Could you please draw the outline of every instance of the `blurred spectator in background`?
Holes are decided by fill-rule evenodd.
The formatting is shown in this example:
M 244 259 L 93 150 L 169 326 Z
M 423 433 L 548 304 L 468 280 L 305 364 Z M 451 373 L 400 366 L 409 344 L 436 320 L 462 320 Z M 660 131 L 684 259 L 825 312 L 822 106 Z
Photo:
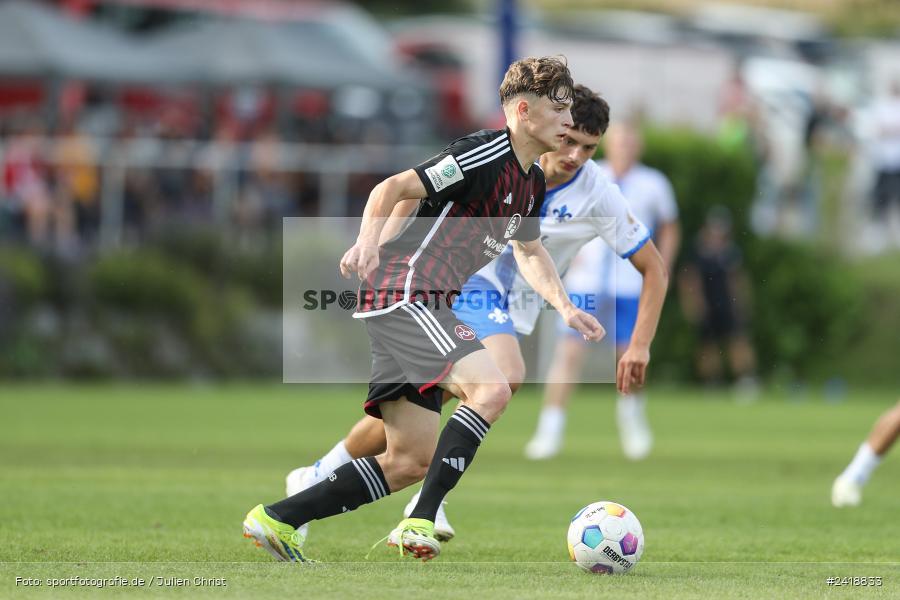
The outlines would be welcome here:
M 99 197 L 100 181 L 97 160 L 97 153 L 91 138 L 76 126 L 73 122 L 64 127 L 55 151 L 56 165 L 56 191 L 58 210 L 61 219 L 71 220 L 67 229 L 72 234 L 76 233 L 84 242 L 93 239 L 99 227 L 100 212 L 99 207 Z
M 900 205 L 900 80 L 896 80 L 891 85 L 890 94 L 875 105 L 873 115 L 875 133 L 874 156 L 876 175 L 876 181 L 874 191 L 874 214 L 876 221 L 884 222 L 892 201 Z
M 710 209 L 689 255 L 687 264 L 679 277 L 680 300 L 687 319 L 698 327 L 701 341 L 697 358 L 697 373 L 706 384 L 719 383 L 723 377 L 722 360 L 723 348 L 727 350 L 730 368 L 740 387 L 752 391 L 755 387 L 756 358 L 747 333 L 749 313 L 750 283 L 742 264 L 741 252 L 732 240 L 730 211 L 719 205 Z
M 126 169 L 124 176 L 123 205 L 123 227 L 122 236 L 124 242 L 137 243 L 143 240 L 147 224 L 154 210 L 158 195 L 157 181 L 150 168 L 133 166 Z M 141 130 L 141 126 L 137 120 L 127 119 L 119 131 L 116 143 L 124 146 L 139 137 Z
M 159 200 L 155 207 L 157 211 L 150 216 L 155 227 L 164 227 L 171 224 L 176 224 L 187 214 L 191 212 L 189 204 L 191 200 L 190 191 L 194 174 L 191 168 L 193 161 L 193 147 L 188 141 L 195 139 L 197 132 L 196 124 L 189 113 L 176 105 L 165 108 L 160 116 L 157 134 L 161 140 L 168 142 L 165 156 L 161 157 L 167 166 L 155 170 L 154 176 L 157 181 Z
M 249 173 L 237 205 L 235 217 L 244 238 L 252 237 L 281 223 L 281 218 L 292 212 L 293 197 L 290 187 L 290 179 L 283 168 L 280 154 L 281 140 L 277 132 L 271 128 L 265 130 L 252 144 L 249 157 Z
M 4 191 L 9 203 L 9 210 L 15 222 L 23 222 L 27 238 L 32 244 L 44 246 L 50 242 L 50 238 L 54 204 L 50 193 L 48 169 L 43 155 L 43 127 L 37 118 L 27 118 L 22 120 L 20 129 L 10 138 L 3 159 Z
M 753 98 L 742 76 L 740 63 L 734 69 L 731 79 L 723 87 L 719 100 L 719 121 L 716 134 L 719 143 L 729 149 L 745 145 L 753 142 L 754 129 L 757 125 L 756 118 L 757 117 Z
M 836 507 L 858 506 L 862 499 L 862 489 L 875 469 L 889 450 L 900 434 L 900 401 L 895 406 L 882 414 L 876 422 L 868 437 L 859 448 L 853 459 L 835 481 L 832 488 L 832 504 Z
M 809 238 L 820 230 L 826 193 L 825 184 L 826 158 L 830 148 L 836 148 L 837 136 L 845 118 L 845 111 L 831 101 L 822 83 L 810 100 L 810 106 L 804 125 L 803 138 L 805 157 L 803 172 L 798 189 L 795 193 L 796 210 L 798 214 L 797 222 L 792 229 L 796 232 Z

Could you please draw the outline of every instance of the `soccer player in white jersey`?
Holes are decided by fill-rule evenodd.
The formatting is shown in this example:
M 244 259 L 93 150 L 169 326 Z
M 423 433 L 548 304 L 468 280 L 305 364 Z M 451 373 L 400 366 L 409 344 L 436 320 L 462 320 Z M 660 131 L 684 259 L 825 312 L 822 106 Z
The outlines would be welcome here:
M 635 127 L 627 123 L 616 123 L 611 126 L 604 139 L 607 160 L 599 164 L 599 171 L 619 186 L 632 213 L 649 228 L 649 236 L 655 240 L 667 270 L 671 269 L 677 254 L 680 238 L 677 207 L 671 185 L 662 173 L 639 162 L 642 145 L 640 135 Z M 628 261 L 619 259 L 609 246 L 594 240 L 580 251 L 564 281 L 570 293 L 588 298 L 600 298 L 594 305 L 602 323 L 615 322 L 615 340 L 618 357 L 627 356 L 633 346 L 644 347 L 646 343 L 637 324 L 640 318 L 639 301 L 644 280 L 641 273 Z M 526 456 L 534 460 L 549 459 L 560 451 L 564 433 L 567 405 L 581 374 L 586 359 L 585 346 L 576 339 L 560 331 L 560 337 L 547 378 L 544 402 L 535 434 L 525 448 Z M 617 420 L 623 452 L 630 460 L 639 460 L 647 456 L 652 446 L 652 435 L 645 414 L 646 399 L 639 390 L 620 394 L 617 400 Z
M 541 214 L 541 240 L 562 275 L 580 248 L 590 241 L 599 238 L 621 256 L 628 258 L 645 280 L 639 308 L 640 317 L 635 336 L 639 341 L 619 362 L 619 381 L 624 392 L 642 385 L 649 357 L 649 345 L 654 336 L 668 283 L 668 275 L 661 257 L 643 224 L 630 212 L 623 196 L 592 159 L 609 120 L 609 108 L 604 100 L 584 86 L 576 86 L 572 108 L 573 125 L 559 150 L 545 154 L 539 160 L 547 182 L 547 191 Z M 508 381 L 514 393 L 525 378 L 525 367 L 516 332 L 526 334 L 532 332 L 541 307 L 517 270 L 511 252 L 505 253 L 470 278 L 465 284 L 453 309 L 458 319 L 472 327 Z M 379 452 L 384 448 L 385 436 L 382 422 L 366 416 L 354 426 L 348 435 L 314 465 L 293 470 L 286 478 L 288 496 L 292 495 L 326 478 L 335 468 L 354 459 Z M 435 537 L 441 541 L 449 540 L 454 534 L 442 505 L 435 519 Z M 518 301 L 529 291 L 532 295 L 531 302 Z M 414 496 L 406 510 L 407 515 L 418 499 Z
M 896 405 L 882 414 L 874 425 L 867 439 L 862 443 L 852 460 L 840 475 L 835 480 L 832 487 L 832 504 L 836 507 L 852 507 L 860 505 L 862 500 L 862 489 L 868 481 L 872 473 L 880 463 L 900 434 L 900 400 Z

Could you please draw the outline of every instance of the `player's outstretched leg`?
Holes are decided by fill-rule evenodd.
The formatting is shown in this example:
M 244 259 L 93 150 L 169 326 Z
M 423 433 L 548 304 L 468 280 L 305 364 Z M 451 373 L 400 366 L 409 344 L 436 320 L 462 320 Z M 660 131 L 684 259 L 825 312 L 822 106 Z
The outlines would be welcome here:
M 402 398 L 383 404 L 382 412 L 388 437 L 388 448 L 381 456 L 356 459 L 339 467 L 323 481 L 293 496 L 269 505 L 256 507 L 247 517 L 253 526 L 251 517 L 277 531 L 276 540 L 289 540 L 295 544 L 290 550 L 299 550 L 304 539 L 297 529 L 308 522 L 351 511 L 367 503 L 373 502 L 423 479 L 430 456 L 434 453 L 435 440 L 440 420 L 438 413 L 413 404 Z M 272 533 L 264 527 L 252 527 L 244 531 L 261 544 Z M 439 543 L 434 539 L 434 544 L 439 548 Z M 275 546 L 274 541 L 270 540 L 270 545 Z M 292 554 L 285 548 L 285 554 Z
M 341 465 L 345 464 L 356 458 L 379 455 L 386 450 L 386 436 L 383 421 L 367 415 L 355 424 L 344 439 L 340 441 L 327 453 L 312 465 L 294 469 L 286 476 L 286 496 L 292 496 L 320 482 Z M 483 344 L 509 384 L 512 394 L 518 390 L 525 378 L 525 365 L 516 336 L 504 333 L 495 333 L 481 340 Z M 445 509 L 446 502 L 442 500 L 435 517 L 434 536 L 441 542 L 447 542 L 455 536 L 455 530 L 449 522 Z M 404 512 L 404 517 L 409 517 L 419 498 L 421 492 L 417 492 L 406 506 Z M 299 528 L 304 537 L 308 538 L 308 522 Z M 454 399 L 453 395 L 445 391 L 443 400 L 444 404 Z
M 249 512 L 244 522 L 244 536 L 255 540 L 257 547 L 263 547 L 280 560 L 305 561 L 301 551 L 305 538 L 302 527 L 311 521 L 351 511 L 366 503 L 373 502 L 389 494 L 390 490 L 384 472 L 374 456 L 355 460 L 338 468 L 325 480 L 293 496 L 266 506 L 259 505 Z
M 399 524 L 391 534 L 390 538 L 406 539 L 405 532 L 429 524 L 432 536 L 437 511 L 447 493 L 454 488 L 464 473 L 471 465 L 478 448 L 491 426 L 500 416 L 511 398 L 511 391 L 502 374 L 492 361 L 486 350 L 479 350 L 463 358 L 455 364 L 442 384 L 447 386 L 458 396 L 465 399 L 448 420 L 439 438 L 417 503 L 410 516 Z
M 507 333 L 496 333 L 481 339 L 483 345 L 509 385 L 511 394 L 514 394 L 521 386 L 525 376 L 525 366 L 517 336 Z M 441 542 L 447 542 L 455 536 L 455 531 L 449 522 L 445 511 L 446 501 L 442 500 L 438 506 L 434 520 L 434 536 Z M 404 517 L 410 517 L 419 501 L 421 494 L 421 489 L 411 499 L 404 509 Z M 445 392 L 445 403 L 452 396 L 449 392 Z
M 286 475 L 286 496 L 292 496 L 311 487 L 323 480 L 340 466 L 356 458 L 384 453 L 386 446 L 386 439 L 384 426 L 382 420 L 367 416 L 359 420 L 344 439 L 339 442 L 324 456 L 312 465 L 296 468 Z M 455 536 L 455 531 L 448 521 L 444 506 L 447 502 L 442 502 L 435 519 L 434 535 L 439 542 L 447 542 Z M 419 496 L 418 491 L 404 509 L 404 517 L 408 517 Z M 304 538 L 308 538 L 309 522 L 298 527 Z M 453 397 L 447 394 L 448 399 Z
M 387 450 L 381 458 L 386 469 L 392 476 L 390 482 L 392 489 L 397 490 L 422 480 L 426 473 L 431 458 L 435 451 L 435 440 L 439 424 L 439 414 L 428 410 L 409 402 L 385 402 L 380 405 L 387 442 Z M 406 518 L 386 538 L 388 546 L 400 548 L 400 552 L 427 561 L 437 556 L 441 549 L 434 531 L 434 519 Z M 423 419 L 427 412 L 427 427 L 422 427 Z
M 379 455 L 385 451 L 385 443 L 384 428 L 381 420 L 370 416 L 365 416 L 355 424 L 346 438 L 340 441 L 327 453 L 312 465 L 296 468 L 289 472 L 285 478 L 286 496 L 290 497 L 307 489 L 324 480 L 339 467 L 350 462 L 355 458 Z M 305 523 L 298 528 L 304 538 L 308 538 L 309 523 Z
M 831 500 L 834 507 L 847 507 L 858 506 L 862 500 L 862 489 L 867 482 L 873 472 L 900 434 L 900 401 L 893 408 L 882 414 L 876 422 L 869 436 L 858 449 L 856 454 L 851 462 L 833 482 Z

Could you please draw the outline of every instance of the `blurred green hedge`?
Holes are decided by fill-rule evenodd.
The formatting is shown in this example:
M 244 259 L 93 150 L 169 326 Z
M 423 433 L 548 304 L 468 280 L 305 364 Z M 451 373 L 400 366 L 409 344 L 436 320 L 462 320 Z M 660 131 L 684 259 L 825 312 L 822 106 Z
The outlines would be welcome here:
M 32 305 L 47 297 L 50 289 L 49 274 L 39 255 L 27 249 L 13 246 L 2 246 L 0 250 L 0 274 L 8 284 L 12 297 L 7 301 L 14 301 L 17 306 L 25 306 Z
M 262 253 L 236 252 L 223 236 L 200 235 L 180 237 L 170 233 L 138 248 L 112 250 L 84 262 L 67 263 L 20 248 L 0 247 L 0 279 L 7 283 L 13 317 L 0 328 L 0 376 L 193 377 L 223 377 L 274 376 L 281 372 L 280 315 L 281 277 L 280 246 Z M 265 340 L 260 339 L 260 313 L 268 314 Z M 212 256 L 217 265 L 204 261 Z
M 751 208 L 756 188 L 757 167 L 750 149 L 742 146 L 723 146 L 713 139 L 688 130 L 646 130 L 644 162 L 663 171 L 672 181 L 680 211 L 682 230 L 682 243 L 658 335 L 653 347 L 654 376 L 681 381 L 692 379 L 698 332 L 684 319 L 675 288 L 686 257 L 711 206 L 720 205 L 728 207 L 733 216 L 733 237 L 743 254 L 745 268 L 752 286 L 750 329 L 762 377 L 790 380 L 806 379 L 853 378 L 855 374 L 843 368 L 841 359 L 863 327 L 863 303 L 866 293 L 852 265 L 819 247 L 755 236 L 749 225 Z

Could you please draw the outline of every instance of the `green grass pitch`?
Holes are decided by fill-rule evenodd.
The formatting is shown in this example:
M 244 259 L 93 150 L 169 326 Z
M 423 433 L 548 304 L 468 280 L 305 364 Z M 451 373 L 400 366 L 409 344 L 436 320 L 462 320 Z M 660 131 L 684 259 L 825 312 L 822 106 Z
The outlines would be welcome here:
M 888 456 L 866 489 L 863 508 L 838 511 L 829 505 L 830 484 L 868 431 L 875 417 L 896 399 L 888 393 L 855 393 L 844 403 L 830 404 L 814 396 L 797 399 L 769 394 L 753 405 L 737 405 L 728 394 L 672 389 L 650 389 L 650 416 L 657 437 L 651 459 L 634 465 L 621 459 L 614 422 L 612 386 L 584 388 L 574 402 L 564 454 L 552 461 L 531 464 L 520 456 L 538 411 L 539 389 L 524 389 L 489 435 L 469 472 L 449 498 L 448 513 L 458 533 L 438 559 L 427 565 L 404 559 L 381 547 L 365 562 L 368 548 L 395 525 L 412 490 L 406 490 L 356 512 L 313 524 L 307 552 L 322 563 L 311 567 L 276 563 L 241 537 L 241 519 L 254 504 L 282 498 L 284 474 L 292 467 L 311 462 L 332 446 L 360 414 L 362 387 L 259 385 L 206 386 L 139 384 L 108 386 L 5 385 L 0 390 L 3 430 L 0 447 L 0 597 L 93 598 L 137 597 L 360 598 L 596 598 L 900 598 L 900 451 Z M 645 529 L 646 549 L 641 563 L 627 576 L 588 576 L 569 563 L 564 538 L 570 517 L 582 506 L 600 499 L 616 500 L 635 510 Z M 48 587 L 47 579 L 71 577 L 145 579 L 145 587 Z M 826 577 L 883 577 L 881 588 L 828 587 Z M 227 587 L 195 585 L 194 577 L 225 579 Z M 184 587 L 158 585 L 160 577 L 185 579 Z M 42 580 L 40 588 L 16 584 L 16 577 Z

